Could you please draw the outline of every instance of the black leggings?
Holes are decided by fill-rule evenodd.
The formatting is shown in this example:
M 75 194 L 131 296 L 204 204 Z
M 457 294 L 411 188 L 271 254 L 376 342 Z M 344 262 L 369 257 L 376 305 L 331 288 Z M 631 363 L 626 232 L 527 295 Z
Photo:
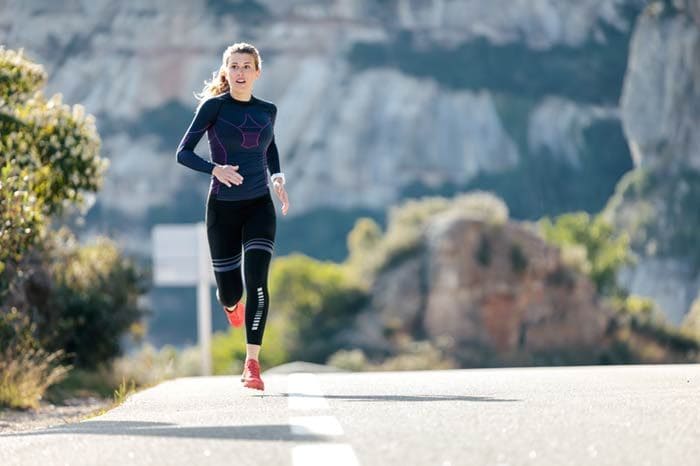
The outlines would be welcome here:
M 217 286 L 217 297 L 222 306 L 231 307 L 241 299 L 244 285 L 247 297 L 245 311 L 246 336 L 248 344 L 261 344 L 268 311 L 269 295 L 267 285 L 268 271 L 273 251 L 276 226 L 276 215 L 272 200 L 269 194 L 251 200 L 233 201 L 218 200 L 212 197 L 207 200 L 206 221 L 208 239 Z M 241 263 L 243 267 L 243 278 L 241 272 Z

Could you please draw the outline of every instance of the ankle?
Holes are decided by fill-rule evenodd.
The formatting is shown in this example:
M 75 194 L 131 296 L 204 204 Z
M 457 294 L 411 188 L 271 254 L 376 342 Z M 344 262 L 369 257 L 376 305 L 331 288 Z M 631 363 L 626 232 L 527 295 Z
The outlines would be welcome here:
M 225 306 L 223 306 L 225 311 L 230 312 L 231 312 L 235 311 L 238 305 L 238 302 L 233 305 L 229 307 Z

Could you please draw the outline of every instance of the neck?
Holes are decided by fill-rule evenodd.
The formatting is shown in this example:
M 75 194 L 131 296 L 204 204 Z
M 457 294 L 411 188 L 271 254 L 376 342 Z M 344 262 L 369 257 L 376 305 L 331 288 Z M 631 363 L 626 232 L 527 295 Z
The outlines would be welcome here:
M 251 100 L 252 96 L 252 92 L 238 92 L 231 90 L 230 95 L 235 99 L 239 101 L 247 101 Z

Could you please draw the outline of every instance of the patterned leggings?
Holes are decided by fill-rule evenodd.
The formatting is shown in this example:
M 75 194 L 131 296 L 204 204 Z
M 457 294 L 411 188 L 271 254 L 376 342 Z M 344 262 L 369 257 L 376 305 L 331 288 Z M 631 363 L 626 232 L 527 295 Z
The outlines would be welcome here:
M 276 223 L 276 216 L 273 202 L 269 193 L 264 196 L 248 200 L 234 201 L 218 200 L 211 196 L 207 201 L 206 220 L 208 239 L 217 286 L 217 297 L 222 306 L 231 307 L 241 299 L 244 288 L 247 296 L 245 310 L 246 335 L 248 344 L 261 344 L 269 306 L 269 295 L 267 285 L 269 267 L 274 246 Z

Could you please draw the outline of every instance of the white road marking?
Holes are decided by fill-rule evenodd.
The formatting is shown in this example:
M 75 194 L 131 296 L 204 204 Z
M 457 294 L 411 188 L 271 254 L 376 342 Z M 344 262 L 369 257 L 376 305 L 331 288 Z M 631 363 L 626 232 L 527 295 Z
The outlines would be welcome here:
M 292 466 L 326 466 L 330 464 L 337 466 L 359 466 L 359 462 L 351 445 L 342 443 L 318 443 L 314 442 L 294 447 L 292 451 Z M 290 410 L 301 410 L 328 409 L 329 405 L 322 392 L 317 375 L 304 373 L 288 375 L 288 405 Z M 299 416 L 291 417 L 289 422 L 292 435 L 340 436 L 344 433 L 342 427 L 336 418 L 332 416 Z
M 306 373 L 296 373 L 288 376 L 288 406 L 290 410 L 302 410 L 325 409 L 329 408 L 328 402 L 323 396 L 317 377 L 315 375 Z
M 290 424 L 292 433 L 296 435 L 308 435 L 331 436 L 338 436 L 343 435 L 343 431 L 342 427 L 336 418 L 332 416 L 306 416 L 302 417 L 294 417 L 290 418 Z
M 354 451 L 350 445 L 346 444 L 333 444 L 325 443 L 323 444 L 314 444 L 297 446 L 292 449 L 292 462 L 294 466 L 327 466 L 332 464 L 334 466 L 360 466 Z

